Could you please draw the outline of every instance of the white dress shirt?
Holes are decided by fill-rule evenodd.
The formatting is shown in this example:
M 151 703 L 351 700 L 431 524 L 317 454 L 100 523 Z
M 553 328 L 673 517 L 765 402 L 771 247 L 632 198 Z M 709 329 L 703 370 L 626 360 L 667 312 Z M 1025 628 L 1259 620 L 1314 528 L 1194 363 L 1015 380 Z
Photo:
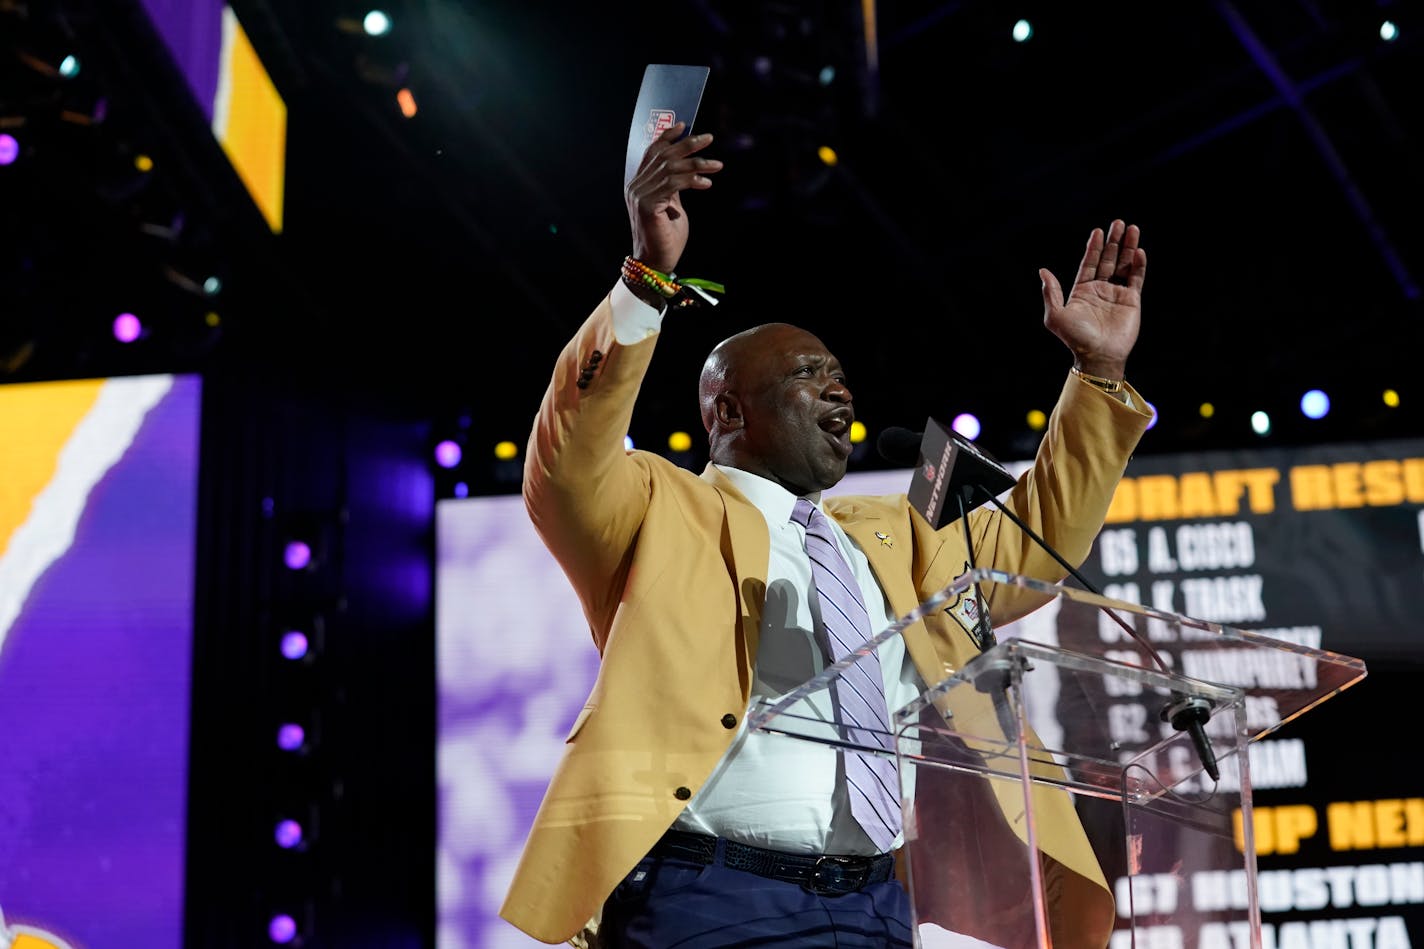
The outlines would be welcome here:
M 720 836 L 761 847 L 798 852 L 874 854 L 875 848 L 850 813 L 839 750 L 830 744 L 748 729 L 744 718 L 729 750 L 674 824 L 677 828 Z M 802 526 L 790 518 L 797 497 L 774 482 L 744 471 L 717 466 L 766 517 L 770 541 L 766 599 L 761 617 L 759 650 L 751 690 L 751 704 L 777 700 L 823 670 L 829 661 L 815 633 L 809 594 L 815 589 Z M 923 684 L 897 635 L 878 646 L 889 713 L 911 702 L 923 691 Z M 853 571 L 871 620 L 873 636 L 895 620 L 864 555 L 834 520 L 830 520 L 836 539 Z M 835 736 L 829 693 L 822 690 L 787 709 L 799 719 L 789 728 L 802 733 L 814 730 L 800 716 L 826 722 L 820 732 L 828 739 Z
M 829 744 L 747 729 L 745 714 L 728 751 L 673 825 L 680 829 L 715 835 L 757 846 L 802 853 L 875 854 L 875 847 L 850 814 L 839 750 Z M 815 634 L 810 602 L 814 586 L 803 526 L 790 521 L 796 496 L 772 481 L 751 473 L 718 465 L 719 469 L 766 518 L 770 542 L 766 600 L 762 613 L 759 648 L 749 707 L 780 698 L 822 671 L 829 661 Z M 877 647 L 890 714 L 917 698 L 925 687 L 897 635 Z M 896 620 L 865 556 L 833 519 L 827 519 L 860 587 L 872 627 L 871 636 Z M 619 281 L 611 295 L 615 338 L 628 345 L 658 332 L 662 314 L 633 295 Z M 825 737 L 835 737 L 828 693 L 822 692 L 806 698 L 787 711 L 825 721 Z

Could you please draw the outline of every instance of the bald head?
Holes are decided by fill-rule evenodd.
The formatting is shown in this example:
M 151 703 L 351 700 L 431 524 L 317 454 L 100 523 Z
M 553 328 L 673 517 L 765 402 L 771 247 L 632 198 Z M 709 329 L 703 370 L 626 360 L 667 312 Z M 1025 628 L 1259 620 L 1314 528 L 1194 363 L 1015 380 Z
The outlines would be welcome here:
M 770 323 L 750 328 L 725 339 L 714 347 L 704 362 L 699 382 L 699 399 L 704 427 L 711 434 L 715 421 L 716 399 L 725 392 L 738 387 L 737 380 L 739 369 L 751 362 L 755 353 L 765 342 L 769 333 L 797 329 L 785 323 Z
M 840 364 L 814 334 L 788 323 L 766 323 L 738 333 L 717 344 L 705 360 L 699 382 L 700 413 L 708 435 L 711 461 L 771 478 L 799 495 L 819 491 L 836 483 L 844 474 L 850 446 L 848 432 L 853 413 Z

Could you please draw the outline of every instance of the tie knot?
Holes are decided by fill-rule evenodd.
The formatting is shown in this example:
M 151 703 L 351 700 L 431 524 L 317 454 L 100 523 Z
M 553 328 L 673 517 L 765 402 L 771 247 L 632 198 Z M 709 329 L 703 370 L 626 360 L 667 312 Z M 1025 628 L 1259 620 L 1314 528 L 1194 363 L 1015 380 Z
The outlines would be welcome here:
M 822 537 L 830 536 L 827 529 L 825 515 L 811 502 L 804 498 L 797 498 L 791 518 L 806 529 L 807 533 Z

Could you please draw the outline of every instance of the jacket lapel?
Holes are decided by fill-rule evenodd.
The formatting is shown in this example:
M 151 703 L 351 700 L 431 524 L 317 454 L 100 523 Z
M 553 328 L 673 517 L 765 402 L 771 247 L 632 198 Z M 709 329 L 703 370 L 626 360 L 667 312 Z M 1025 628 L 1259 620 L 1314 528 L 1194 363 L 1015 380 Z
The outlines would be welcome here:
M 874 509 L 856 502 L 835 506 L 832 512 L 843 528 L 867 556 L 870 566 L 886 595 L 892 613 L 897 620 L 917 607 L 920 599 L 912 579 L 912 557 L 914 546 L 912 536 L 897 537 L 890 523 Z M 901 632 L 907 650 L 926 683 L 933 684 L 943 677 L 944 671 L 925 624 L 918 620 Z
M 716 468 L 709 463 L 701 475 L 702 479 L 716 488 L 722 500 L 725 513 L 724 528 L 719 542 L 723 557 L 728 565 L 737 593 L 743 651 L 739 658 L 741 666 L 743 701 L 749 700 L 753 668 L 758 651 L 761 615 L 766 595 L 770 540 L 765 518 Z

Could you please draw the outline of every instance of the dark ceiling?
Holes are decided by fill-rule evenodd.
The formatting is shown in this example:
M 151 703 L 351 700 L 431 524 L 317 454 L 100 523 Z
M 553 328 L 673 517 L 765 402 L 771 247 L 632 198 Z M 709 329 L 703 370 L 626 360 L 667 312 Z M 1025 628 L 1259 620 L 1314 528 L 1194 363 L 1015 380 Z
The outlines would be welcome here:
M 199 252 L 227 262 L 223 328 L 149 360 L 156 369 L 220 358 L 225 347 L 281 372 L 444 424 L 466 415 L 473 442 L 523 438 L 556 352 L 615 277 L 629 240 L 620 187 L 624 145 L 643 68 L 648 62 L 705 63 L 712 71 L 696 126 L 717 136 L 708 152 L 727 161 L 712 190 L 687 197 L 693 239 L 680 270 L 727 284 L 720 307 L 671 316 L 634 422 L 634 437 L 659 440 L 670 427 L 696 431 L 695 375 L 713 343 L 752 323 L 784 318 L 816 331 L 842 359 L 869 431 L 974 410 L 987 420 L 981 443 L 1007 457 L 1026 450 L 1025 411 L 1052 405 L 1070 357 L 1042 325 L 1037 268 L 1070 280 L 1089 230 L 1120 216 L 1139 225 L 1150 260 L 1142 334 L 1128 375 L 1162 413 L 1142 452 L 1229 449 L 1256 443 L 1246 419 L 1258 407 L 1275 413 L 1278 442 L 1350 440 L 1418 433 L 1424 396 L 1414 364 L 1421 333 L 1421 52 L 1419 11 L 1406 4 L 1339 2 L 1125 4 L 868 2 L 511 3 L 398 1 L 391 34 L 375 39 L 337 27 L 365 9 L 340 2 L 232 1 L 290 108 L 285 231 L 265 239 L 170 83 L 132 12 L 122 28 L 99 0 L 54 0 L 52 5 L 94 50 L 113 116 L 133 116 L 128 135 L 157 137 L 186 157 L 173 188 L 215 235 Z M 96 256 L 119 227 L 96 165 L 50 154 L 51 170 L 4 194 L 26 216 L 6 247 L 8 276 L 28 281 L 20 313 L 101 278 L 73 279 L 64 255 Z M 48 347 L 12 378 L 133 370 L 129 356 L 29 317 Z M 1298 396 L 1315 384 L 1330 386 L 1337 412 L 1322 423 L 1298 419 Z M 414 90 L 420 112 L 406 120 L 394 101 L 400 81 Z M 1388 385 L 1405 399 L 1392 416 L 1378 407 Z M 1028 43 L 1010 38 L 1020 15 L 1035 27 Z M 821 144 L 837 150 L 834 169 L 816 159 Z M 1400 25 L 1398 40 L 1380 38 L 1384 19 Z M 1218 406 L 1210 422 L 1197 417 L 1203 399 Z M 867 42 L 865 10 L 875 11 L 873 45 Z

